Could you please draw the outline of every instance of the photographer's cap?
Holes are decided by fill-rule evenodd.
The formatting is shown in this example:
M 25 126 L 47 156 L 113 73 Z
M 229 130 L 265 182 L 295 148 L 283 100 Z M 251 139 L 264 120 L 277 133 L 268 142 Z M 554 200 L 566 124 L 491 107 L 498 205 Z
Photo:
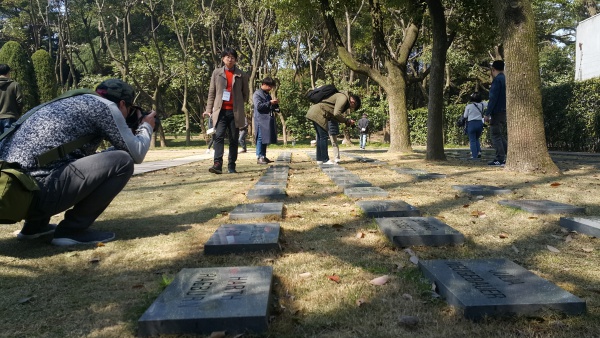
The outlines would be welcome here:
M 96 91 L 99 95 L 109 100 L 118 104 L 120 100 L 124 100 L 127 105 L 132 105 L 135 97 L 135 92 L 132 86 L 121 80 L 113 78 L 104 81 L 96 87 Z
M 491 65 L 492 68 L 497 70 L 500 71 L 504 71 L 505 64 L 504 61 L 500 60 L 495 60 Z

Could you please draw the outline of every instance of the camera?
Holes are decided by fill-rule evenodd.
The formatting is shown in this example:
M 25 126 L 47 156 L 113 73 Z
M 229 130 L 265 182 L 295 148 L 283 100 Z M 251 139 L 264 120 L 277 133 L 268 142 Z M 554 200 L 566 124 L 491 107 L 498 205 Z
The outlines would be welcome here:
M 271 108 L 271 111 L 274 113 L 278 113 L 280 112 L 280 108 L 278 104 L 275 104 L 277 105 L 273 105 Z
M 142 122 L 143 118 L 152 112 L 144 111 L 140 106 L 131 106 L 127 117 L 126 122 L 129 128 L 135 133 L 139 126 Z M 160 124 L 160 119 L 155 116 L 155 121 L 154 132 Z M 138 116 L 137 112 L 140 112 L 139 118 Z

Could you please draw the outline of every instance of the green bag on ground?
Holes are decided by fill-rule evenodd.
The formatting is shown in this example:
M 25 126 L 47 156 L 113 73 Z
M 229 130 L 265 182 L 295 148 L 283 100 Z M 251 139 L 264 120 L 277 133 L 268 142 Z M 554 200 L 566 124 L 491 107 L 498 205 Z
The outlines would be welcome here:
M 40 189 L 35 179 L 21 171 L 18 164 L 10 163 L 0 160 L 0 224 L 11 224 L 26 218 L 28 210 L 33 200 L 35 192 Z

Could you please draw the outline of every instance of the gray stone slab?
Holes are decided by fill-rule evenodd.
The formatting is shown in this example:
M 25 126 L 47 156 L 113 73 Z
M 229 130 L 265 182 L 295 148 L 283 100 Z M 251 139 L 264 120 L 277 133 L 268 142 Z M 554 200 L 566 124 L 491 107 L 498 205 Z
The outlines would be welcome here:
M 357 187 L 371 187 L 372 185 L 370 182 L 358 179 L 332 179 L 337 186 L 344 189 L 348 188 Z
M 393 217 L 391 218 L 377 218 L 375 219 L 382 232 L 396 245 L 402 247 L 406 247 L 415 245 L 436 246 L 441 246 L 451 244 L 460 244 L 464 242 L 464 237 L 461 233 L 437 219 L 433 217 Z
M 264 188 L 254 188 L 248 191 L 247 195 L 247 199 L 252 200 L 278 200 L 283 199 L 287 197 L 286 190 L 283 188 L 268 188 L 262 187 Z
M 287 183 L 287 177 L 283 178 L 284 177 L 279 177 L 261 176 L 257 182 L 270 183 Z
M 422 174 L 414 174 L 415 177 L 420 180 L 443 179 L 442 178 L 447 178 L 447 175 L 438 173 L 426 173 Z
M 285 189 L 287 186 L 287 181 L 274 181 L 270 182 L 262 181 L 257 181 L 253 189 L 277 188 Z
M 345 188 L 343 193 L 349 197 L 359 197 L 357 198 L 366 197 L 386 197 L 390 194 L 383 189 L 379 187 L 355 187 L 351 188 Z
M 439 293 L 449 304 L 463 309 L 465 317 L 476 320 L 489 316 L 524 315 L 534 314 L 546 309 L 552 309 L 573 315 L 586 313 L 586 305 L 585 301 L 560 288 L 554 284 L 538 276 L 518 265 L 506 259 L 491 259 L 489 260 L 441 260 L 419 261 L 419 267 L 426 277 L 436 284 Z
M 397 200 L 396 201 L 390 200 L 372 200 L 370 201 L 358 201 L 356 203 L 362 210 L 367 217 L 377 218 L 388 217 L 417 217 L 421 215 L 420 211 L 415 207 L 403 201 Z
M 396 167 L 391 169 L 401 174 L 410 175 L 427 174 L 427 171 L 418 169 L 407 168 L 405 167 L 399 167 L 401 168 Z
M 326 172 L 329 171 L 346 171 L 348 170 L 339 165 L 328 165 L 324 166 L 321 166 L 322 171 Z
M 560 214 L 583 213 L 585 210 L 585 208 L 561 203 L 548 200 L 502 200 L 497 203 L 502 205 L 517 208 L 531 213 L 542 214 Z
M 235 207 L 233 211 L 230 211 L 229 218 L 233 220 L 244 219 L 250 219 L 270 217 L 275 217 L 282 218 L 283 212 L 283 202 L 274 202 L 270 203 L 261 203 L 245 204 L 241 204 Z
M 600 238 L 600 216 L 588 216 L 584 217 L 576 217 L 570 218 L 560 217 L 559 225 L 567 229 L 599 238 Z
M 494 195 L 507 194 L 512 192 L 512 190 L 486 185 L 453 185 L 452 188 L 454 189 L 470 195 Z
M 359 179 L 361 178 L 357 175 L 349 171 L 334 171 L 324 173 L 332 179 L 337 178 L 343 179 L 347 179 L 352 178 Z
M 262 333 L 268 330 L 269 308 L 273 274 L 272 267 L 265 266 L 261 267 L 233 267 L 182 269 L 175 278 L 144 313 L 138 321 L 139 335 L 144 336 L 191 334 L 209 334 L 215 331 L 228 331 L 228 333 L 244 333 L 248 331 L 256 333 Z
M 279 223 L 259 223 L 255 224 L 225 224 L 220 226 L 204 245 L 204 254 L 211 255 L 237 253 L 263 251 L 276 250 L 280 249 L 278 241 L 280 234 L 280 227 Z

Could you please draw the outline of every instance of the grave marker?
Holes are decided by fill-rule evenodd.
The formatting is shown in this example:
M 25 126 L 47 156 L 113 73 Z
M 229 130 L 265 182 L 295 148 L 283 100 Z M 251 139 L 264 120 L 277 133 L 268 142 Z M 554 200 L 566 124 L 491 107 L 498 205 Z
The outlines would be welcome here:
M 599 238 L 600 238 L 600 216 L 587 216 L 585 217 L 578 217 L 570 218 L 560 217 L 559 225 L 567 229 Z
M 391 218 L 375 218 L 376 222 L 383 233 L 395 244 L 400 247 L 406 247 L 415 245 L 436 246 L 441 246 L 449 244 L 462 244 L 464 241 L 464 236 L 459 232 L 434 217 L 395 217 Z
M 279 188 L 264 187 L 260 188 L 254 188 L 248 191 L 247 195 L 247 199 L 252 200 L 277 200 L 286 198 L 287 196 L 286 192 L 284 188 Z
M 419 267 L 425 276 L 436 284 L 439 293 L 449 304 L 463 309 L 465 317 L 477 320 L 486 316 L 534 314 L 541 310 L 548 309 L 554 309 L 573 315 L 586 313 L 586 305 L 585 301 L 560 288 L 554 284 L 538 276 L 518 265 L 505 259 L 490 259 L 488 260 L 441 260 L 419 261 Z
M 507 194 L 513 192 L 509 189 L 506 189 L 493 186 L 485 185 L 453 185 L 452 188 L 459 191 L 466 193 L 470 195 L 494 195 Z
M 279 223 L 258 223 L 256 224 L 225 224 L 220 226 L 204 245 L 204 253 L 207 255 L 237 253 L 276 250 L 280 249 L 278 241 L 280 234 L 280 227 Z
M 265 332 L 268 328 L 269 305 L 273 272 L 272 267 L 237 267 L 182 269 L 175 278 L 138 320 L 139 336 L 154 336 L 170 334 L 209 334 L 215 331 L 227 331 L 233 333 L 244 333 L 248 331 L 259 333 Z
M 531 213 L 542 214 L 560 214 L 583 213 L 585 210 L 585 208 L 570 205 L 552 201 L 548 200 L 502 200 L 497 203 L 503 205 L 520 209 Z
M 283 212 L 283 202 L 274 202 L 270 203 L 263 203 L 245 204 L 241 204 L 235 207 L 233 211 L 229 215 L 230 220 L 246 219 L 251 219 L 258 218 L 273 217 L 282 218 Z
M 410 217 L 412 216 L 417 217 L 421 215 L 420 211 L 416 208 L 403 201 L 379 200 L 374 200 L 372 201 L 359 201 L 355 203 L 360 207 L 367 217 L 375 218 L 392 217 Z
M 344 188 L 344 194 L 350 197 L 360 198 L 365 197 L 388 197 L 388 192 L 383 189 L 379 187 L 355 187 L 351 188 Z

